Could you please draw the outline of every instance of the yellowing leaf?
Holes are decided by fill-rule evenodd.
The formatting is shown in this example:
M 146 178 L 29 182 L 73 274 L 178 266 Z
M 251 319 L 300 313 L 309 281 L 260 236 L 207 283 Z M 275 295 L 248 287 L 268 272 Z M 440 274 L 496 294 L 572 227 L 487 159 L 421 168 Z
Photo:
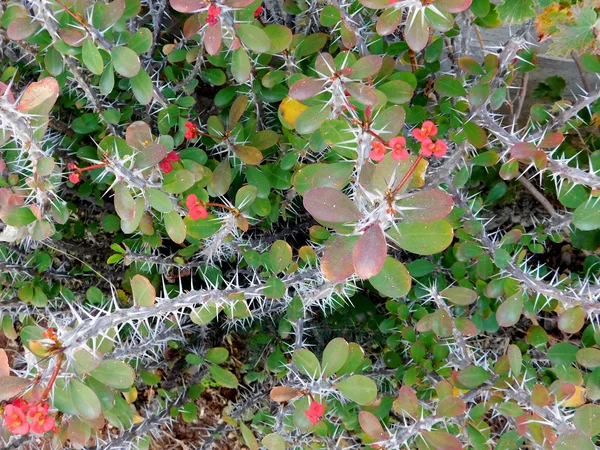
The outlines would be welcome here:
M 290 125 L 294 126 L 296 120 L 301 113 L 305 111 L 308 107 L 296 100 L 289 97 L 287 97 L 280 103 L 280 109 L 284 120 Z
M 586 403 L 586 389 L 581 386 L 575 386 L 575 390 L 574 394 L 570 397 L 563 401 L 562 406 L 567 407 L 578 407 Z
M 425 182 L 425 173 L 428 166 L 428 162 L 426 159 L 422 159 L 418 164 L 415 170 L 410 184 L 410 188 L 420 188 L 424 186 Z

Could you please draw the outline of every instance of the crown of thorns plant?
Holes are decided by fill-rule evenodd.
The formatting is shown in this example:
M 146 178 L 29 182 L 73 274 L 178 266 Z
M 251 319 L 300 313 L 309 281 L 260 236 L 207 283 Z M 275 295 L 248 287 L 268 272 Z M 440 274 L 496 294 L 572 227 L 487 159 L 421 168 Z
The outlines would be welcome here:
M 319 449 L 345 448 L 464 450 L 503 449 L 594 450 L 600 433 L 600 178 L 600 45 L 599 4 L 591 1 L 387 0 L 115 0 L 111 1 L 13 0 L 0 2 L 0 390 L 0 445 L 4 448 L 151 449 L 176 444 L 182 448 Z M 548 71 L 548 54 L 580 76 L 576 83 Z

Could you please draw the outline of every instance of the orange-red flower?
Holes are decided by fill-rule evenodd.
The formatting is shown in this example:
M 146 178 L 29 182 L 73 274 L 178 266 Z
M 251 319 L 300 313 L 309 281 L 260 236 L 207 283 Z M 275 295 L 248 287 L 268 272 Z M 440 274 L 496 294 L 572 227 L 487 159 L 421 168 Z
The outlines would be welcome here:
M 55 419 L 48 415 L 48 409 L 49 407 L 47 403 L 43 403 L 43 404 L 30 408 L 27 413 L 27 418 L 30 419 L 31 431 L 38 434 L 43 434 L 54 429 L 55 425 Z
M 386 148 L 382 143 L 375 141 L 370 145 L 372 145 L 372 149 L 369 154 L 369 157 L 371 160 L 379 162 L 383 160 L 386 154 Z
M 193 220 L 204 219 L 208 217 L 208 213 L 204 205 L 200 202 L 195 194 L 189 194 L 186 199 L 186 204 L 189 210 L 189 217 Z
M 438 130 L 435 124 L 431 121 L 425 121 L 420 129 L 416 128 L 412 130 L 413 137 L 418 141 L 422 143 L 425 140 L 436 135 Z
M 389 142 L 389 145 L 392 149 L 391 157 L 397 161 L 405 160 L 409 155 L 408 151 L 405 146 L 406 146 L 406 139 L 401 136 L 392 138 Z
M 263 10 L 263 6 L 261 4 L 255 11 L 254 13 L 254 17 L 257 18 L 262 14 Z
M 221 9 L 217 6 L 215 4 L 211 4 L 208 9 L 208 15 L 206 19 L 206 21 L 210 27 L 215 26 L 217 23 L 218 19 Z
M 26 418 L 25 414 L 20 408 L 15 406 L 11 404 L 7 404 L 4 410 L 4 422 L 7 427 L 12 434 L 20 435 L 24 435 L 30 432 L 30 425 Z
M 447 143 L 443 140 L 438 140 L 434 142 L 430 139 L 427 139 L 422 142 L 421 147 L 420 153 L 426 157 L 434 156 L 438 158 L 442 157 L 446 154 L 447 148 Z
M 76 184 L 80 182 L 81 180 L 81 178 L 80 173 L 76 172 L 71 172 L 69 175 L 69 180 L 71 183 Z
M 313 401 L 310 405 L 308 410 L 303 411 L 308 418 L 311 423 L 314 424 L 318 423 L 321 417 L 323 416 L 325 409 L 323 405 L 317 402 Z
M 196 125 L 188 121 L 188 122 L 185 123 L 185 128 L 187 129 L 184 134 L 184 137 L 189 140 L 192 139 L 196 138 L 198 135 L 198 130 Z

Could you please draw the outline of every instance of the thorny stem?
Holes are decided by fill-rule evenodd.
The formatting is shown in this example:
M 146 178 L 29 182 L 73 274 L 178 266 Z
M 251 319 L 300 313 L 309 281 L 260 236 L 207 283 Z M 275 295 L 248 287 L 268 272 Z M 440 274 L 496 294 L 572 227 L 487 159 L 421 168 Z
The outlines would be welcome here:
M 408 171 L 398 185 L 392 192 L 392 197 L 396 195 L 408 181 L 414 173 L 418 165 L 423 158 L 423 154 L 419 154 Z
M 43 393 L 40 401 L 45 401 L 49 396 L 52 389 L 62 366 L 64 359 L 64 353 L 61 352 L 58 356 L 54 370 L 47 386 Z

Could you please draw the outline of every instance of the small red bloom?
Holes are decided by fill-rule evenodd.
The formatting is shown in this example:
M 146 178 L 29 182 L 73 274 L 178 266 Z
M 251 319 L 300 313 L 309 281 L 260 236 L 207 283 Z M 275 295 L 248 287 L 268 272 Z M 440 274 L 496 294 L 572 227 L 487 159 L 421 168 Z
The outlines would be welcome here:
M 254 15 L 254 17 L 257 18 L 262 14 L 263 10 L 264 10 L 262 5 L 261 5 L 255 10 Z
M 162 173 L 168 173 L 172 171 L 172 166 L 171 162 L 166 159 L 159 164 L 160 169 L 164 172 Z
M 73 172 L 69 174 L 69 181 L 74 184 L 76 184 L 80 182 L 81 181 L 80 176 L 81 175 L 77 172 Z
M 4 410 L 4 422 L 7 427 L 12 434 L 20 435 L 24 435 L 30 432 L 30 425 L 27 421 L 24 412 L 19 408 L 9 403 Z
M 180 160 L 180 156 L 175 152 L 171 151 L 166 155 L 165 159 L 170 162 L 176 162 Z
M 12 403 L 12 405 L 18 408 L 25 413 L 26 413 L 29 408 L 31 405 L 25 400 L 21 398 L 16 398 Z
M 195 194 L 190 194 L 186 199 L 186 205 L 189 210 L 189 217 L 193 220 L 204 219 L 208 217 L 208 213 L 204 205 L 200 202 Z
M 392 149 L 391 155 L 394 160 L 399 161 L 406 159 L 409 156 L 408 151 L 405 147 L 406 143 L 406 139 L 401 136 L 393 138 L 389 141 L 389 145 Z
M 184 134 L 185 138 L 189 140 L 192 139 L 196 138 L 198 134 L 198 130 L 196 125 L 188 121 L 188 122 L 185 123 L 186 132 Z
M 372 142 L 372 149 L 369 154 L 369 158 L 374 161 L 380 162 L 384 159 L 386 152 L 386 148 L 382 143 L 375 141 L 376 142 Z
M 443 140 L 439 140 L 434 142 L 430 139 L 427 139 L 422 142 L 421 147 L 420 153 L 424 156 L 429 157 L 433 155 L 434 156 L 439 158 L 443 157 L 446 153 L 447 149 L 447 143 Z
M 217 23 L 218 19 L 221 9 L 217 6 L 215 4 L 211 4 L 208 9 L 208 14 L 206 20 L 206 21 L 209 25 L 210 26 L 215 26 Z
M 55 425 L 55 419 L 48 416 L 48 403 L 43 404 L 38 406 L 35 406 L 27 412 L 27 416 L 30 420 L 31 426 L 31 431 L 38 434 L 43 434 L 54 429 Z
M 77 168 L 78 167 L 76 163 L 74 162 L 69 162 L 67 165 L 68 170 L 73 170 Z
M 47 328 L 45 332 L 42 335 L 43 337 L 56 341 L 58 340 L 58 337 L 55 332 L 53 328 Z
M 323 405 L 317 402 L 313 401 L 310 405 L 308 410 L 303 411 L 308 418 L 311 423 L 314 424 L 318 423 L 321 417 L 323 416 L 325 409 Z
M 429 121 L 425 121 L 420 129 L 415 128 L 412 132 L 414 138 L 421 143 L 425 140 L 436 135 L 438 131 L 437 127 L 433 122 Z

